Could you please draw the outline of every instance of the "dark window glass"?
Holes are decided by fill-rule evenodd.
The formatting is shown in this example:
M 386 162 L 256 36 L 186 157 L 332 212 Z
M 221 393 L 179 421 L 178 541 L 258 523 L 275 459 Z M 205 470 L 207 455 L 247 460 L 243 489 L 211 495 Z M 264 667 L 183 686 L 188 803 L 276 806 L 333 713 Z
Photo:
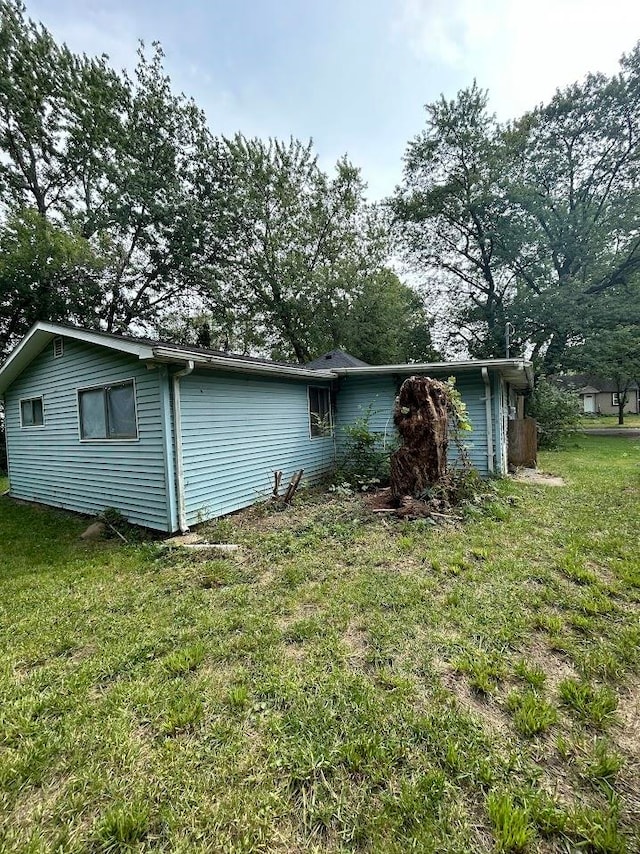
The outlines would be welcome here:
M 118 439 L 137 438 L 137 433 L 134 386 L 133 382 L 129 382 L 97 389 L 91 389 L 79 392 L 80 428 L 82 439 Z
M 23 427 L 43 426 L 44 422 L 43 413 L 43 401 L 41 397 L 21 401 L 21 423 Z
M 312 437 L 330 435 L 332 426 L 331 423 L 330 396 L 329 389 L 309 386 L 309 398 L 310 432 Z

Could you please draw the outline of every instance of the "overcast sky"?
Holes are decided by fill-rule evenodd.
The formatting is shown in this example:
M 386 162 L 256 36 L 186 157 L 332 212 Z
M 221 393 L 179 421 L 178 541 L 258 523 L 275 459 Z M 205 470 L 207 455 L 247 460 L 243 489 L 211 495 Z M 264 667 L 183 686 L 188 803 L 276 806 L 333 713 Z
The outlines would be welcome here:
M 166 54 L 166 67 L 176 88 L 192 96 L 207 113 L 212 130 L 229 134 L 239 129 L 247 135 L 312 138 L 325 168 L 345 152 L 362 169 L 372 199 L 390 193 L 400 178 L 406 142 L 424 126 L 423 105 L 443 94 L 452 97 L 475 78 L 482 87 L 489 89 L 492 109 L 503 119 L 514 117 L 590 71 L 615 72 L 619 57 L 640 39 L 640 0 L 356 0 L 31 0 L 27 0 L 27 11 L 76 51 L 108 54 L 116 68 L 133 66 L 138 39 L 161 41 Z

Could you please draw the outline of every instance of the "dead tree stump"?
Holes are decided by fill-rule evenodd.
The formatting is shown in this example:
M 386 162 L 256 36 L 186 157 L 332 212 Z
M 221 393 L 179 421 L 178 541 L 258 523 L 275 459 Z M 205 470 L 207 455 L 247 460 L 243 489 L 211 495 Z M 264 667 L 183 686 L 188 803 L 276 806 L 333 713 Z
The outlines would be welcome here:
M 448 395 L 445 383 L 427 377 L 411 376 L 403 382 L 394 406 L 394 421 L 403 444 L 391 457 L 390 483 L 392 499 L 398 504 L 405 496 L 420 497 L 428 487 L 442 480 L 447 472 L 448 424 Z

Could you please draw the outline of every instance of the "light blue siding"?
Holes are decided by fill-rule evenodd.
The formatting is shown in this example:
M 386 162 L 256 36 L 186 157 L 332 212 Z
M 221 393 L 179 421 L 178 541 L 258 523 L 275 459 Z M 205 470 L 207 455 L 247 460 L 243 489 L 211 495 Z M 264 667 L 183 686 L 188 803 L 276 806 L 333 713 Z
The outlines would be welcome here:
M 403 377 L 395 378 L 391 375 L 376 376 L 355 376 L 341 378 L 337 400 L 336 422 L 339 460 L 345 437 L 344 428 L 360 417 L 371 407 L 370 429 L 390 441 L 396 437 L 392 416 L 394 401 Z M 478 368 L 477 376 L 462 372 L 456 379 L 456 385 L 467 408 L 469 418 L 474 428 L 471 433 L 461 433 L 472 464 L 481 476 L 489 475 L 487 444 L 487 431 L 484 382 Z M 499 396 L 493 395 L 494 429 L 499 437 L 499 415 L 501 410 Z M 454 460 L 457 456 L 455 446 L 450 445 L 450 459 Z M 493 388 L 499 388 L 499 382 L 493 381 Z
M 64 337 L 64 356 L 54 359 L 51 341 L 5 392 L 5 405 L 11 495 L 92 515 L 113 506 L 134 523 L 165 531 L 178 529 L 171 375 L 177 368 L 160 365 L 150 371 L 137 357 Z M 297 469 L 304 469 L 304 481 L 314 481 L 331 471 L 344 448 L 345 427 L 370 412 L 370 428 L 390 443 L 394 442 L 393 405 L 402 377 L 388 375 L 343 377 L 333 383 L 335 435 L 310 438 L 308 385 L 330 388 L 329 382 L 269 377 L 220 371 L 198 370 L 180 380 L 183 464 L 187 523 L 191 525 L 235 511 L 272 494 L 274 470 L 283 471 L 283 488 Z M 134 440 L 82 442 L 79 435 L 77 389 L 131 380 L 135 381 L 139 437 Z M 457 384 L 474 427 L 473 433 L 463 435 L 472 463 L 481 475 L 488 475 L 485 386 L 479 370 L 458 375 Z M 498 374 L 491 375 L 494 452 L 497 473 L 504 472 L 504 420 L 506 397 Z M 22 428 L 20 424 L 20 399 L 43 397 L 44 427 Z
M 227 375 L 201 371 L 180 380 L 186 512 L 189 525 L 237 510 L 271 494 L 274 470 L 283 470 L 283 486 L 297 469 L 304 469 L 304 481 L 314 480 L 332 469 L 334 462 L 334 444 L 331 436 L 310 439 L 307 383 L 295 380 L 279 380 L 236 374 Z M 327 383 L 317 382 L 312 384 L 328 387 Z
M 149 370 L 135 357 L 65 338 L 63 356 L 54 360 L 51 342 L 5 393 L 5 405 L 11 494 L 15 497 L 91 514 L 113 506 L 134 523 L 161 530 L 169 530 L 170 490 L 174 488 L 165 463 L 166 456 L 161 413 L 162 372 L 158 370 Z M 139 439 L 131 440 L 82 442 L 79 435 L 77 389 L 127 380 L 133 378 L 135 382 Z M 20 428 L 19 399 L 43 396 L 45 426 L 41 428 Z

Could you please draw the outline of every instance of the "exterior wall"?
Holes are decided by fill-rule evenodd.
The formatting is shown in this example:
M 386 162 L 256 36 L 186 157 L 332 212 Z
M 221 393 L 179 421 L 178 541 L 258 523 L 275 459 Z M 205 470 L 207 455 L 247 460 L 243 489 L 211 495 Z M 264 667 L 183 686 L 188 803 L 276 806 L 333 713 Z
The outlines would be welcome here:
M 508 386 L 498 374 L 490 375 L 490 383 L 492 399 L 492 418 L 494 434 L 494 463 L 496 473 L 500 474 L 508 472 L 508 415 L 509 409 Z
M 228 374 L 198 371 L 180 380 L 185 497 L 188 524 L 192 525 L 245 507 L 271 494 L 273 487 L 273 471 L 282 470 L 284 487 L 296 470 L 304 468 L 304 481 L 313 481 L 332 469 L 335 457 L 333 436 L 310 438 L 307 383 L 296 380 L 263 378 L 236 373 Z M 312 384 L 327 387 L 326 381 Z
M 165 463 L 165 441 L 161 413 L 161 399 L 167 375 L 158 370 L 149 370 L 139 360 L 128 355 L 65 338 L 63 356 L 54 360 L 52 343 L 48 345 L 5 393 L 5 405 L 10 483 L 10 495 L 92 515 L 108 507 L 116 508 L 133 523 L 161 530 L 169 530 L 168 514 L 173 482 Z M 77 393 L 80 388 L 126 380 L 135 379 L 139 439 L 80 441 Z M 44 427 L 20 427 L 20 399 L 43 396 L 44 410 Z
M 376 376 L 357 376 L 341 378 L 337 397 L 336 420 L 336 434 L 338 445 L 338 461 L 345 442 L 344 428 L 365 414 L 371 406 L 369 425 L 371 430 L 380 434 L 383 440 L 391 441 L 397 439 L 392 416 L 395 396 L 403 378 L 395 378 L 390 375 Z M 458 375 L 456 383 L 467 409 L 473 428 L 473 432 L 462 434 L 472 464 L 481 476 L 488 476 L 487 428 L 485 402 L 485 386 L 479 369 L 476 376 L 466 373 Z M 503 428 L 499 378 L 490 376 L 492 391 L 493 436 L 495 467 L 497 473 L 506 473 L 506 461 L 501 469 L 501 448 Z M 454 446 L 450 446 L 450 460 L 455 460 L 457 454 Z
M 596 405 L 596 414 L 605 414 L 618 415 L 618 407 L 612 404 L 612 392 L 600 392 L 595 395 Z M 628 400 L 624 409 L 624 413 L 633 414 L 638 413 L 638 399 L 636 389 L 632 389 L 627 392 Z

